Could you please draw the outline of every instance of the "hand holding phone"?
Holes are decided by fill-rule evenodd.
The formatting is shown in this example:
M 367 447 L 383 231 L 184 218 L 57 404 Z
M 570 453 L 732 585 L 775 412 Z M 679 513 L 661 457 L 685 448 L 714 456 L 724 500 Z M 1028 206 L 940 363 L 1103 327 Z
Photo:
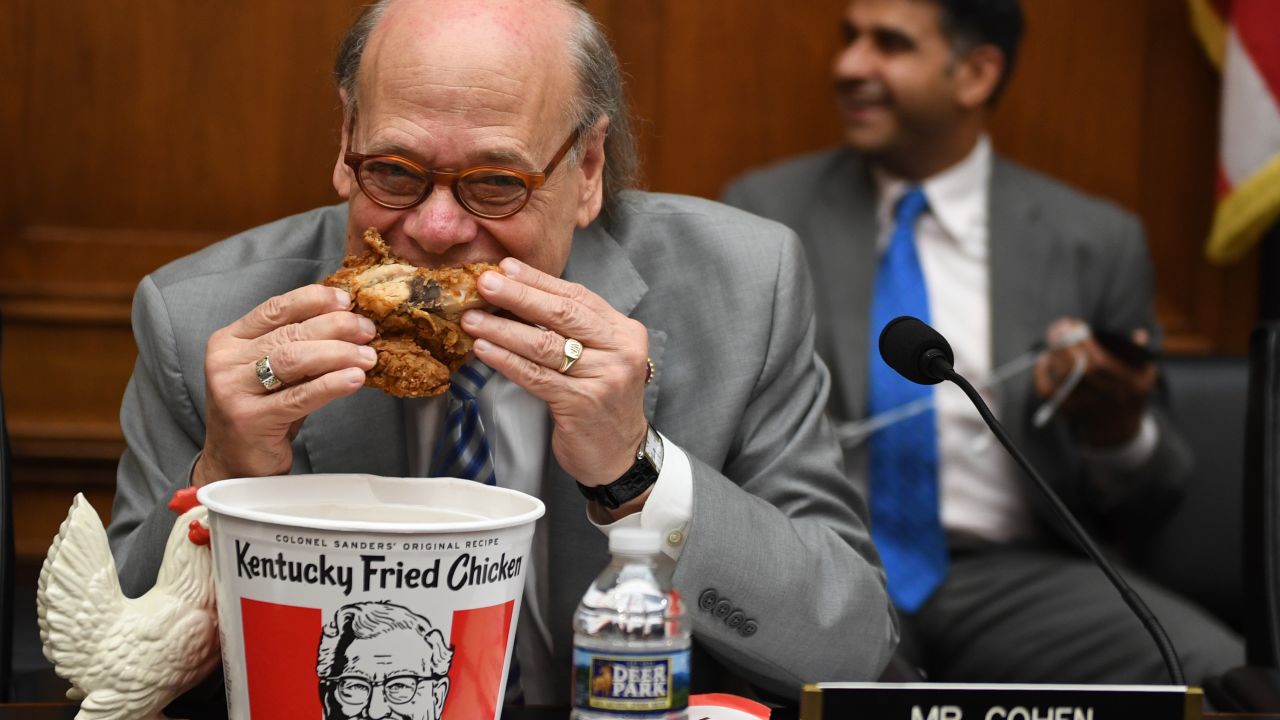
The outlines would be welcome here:
M 1091 334 L 1098 344 L 1107 352 L 1131 367 L 1139 368 L 1156 360 L 1156 354 L 1150 347 L 1137 343 L 1127 334 L 1094 329 Z

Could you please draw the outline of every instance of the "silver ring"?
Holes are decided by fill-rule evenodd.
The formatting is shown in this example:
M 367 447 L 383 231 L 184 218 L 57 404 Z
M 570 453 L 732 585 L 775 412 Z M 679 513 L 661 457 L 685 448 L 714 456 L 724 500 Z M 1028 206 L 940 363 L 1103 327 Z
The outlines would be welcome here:
M 283 386 L 283 382 L 275 375 L 272 369 L 269 356 L 264 356 L 256 361 L 254 365 L 258 380 L 268 392 L 274 391 Z
M 581 356 L 583 351 L 583 346 L 577 339 L 567 338 L 564 345 L 563 352 L 563 359 L 559 371 L 561 373 L 566 373 Z

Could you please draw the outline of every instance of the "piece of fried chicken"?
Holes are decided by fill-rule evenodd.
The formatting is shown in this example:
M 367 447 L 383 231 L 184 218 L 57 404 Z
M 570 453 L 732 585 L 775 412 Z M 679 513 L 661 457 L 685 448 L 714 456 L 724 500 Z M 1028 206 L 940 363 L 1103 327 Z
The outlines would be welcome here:
M 438 395 L 449 389 L 449 378 L 466 360 L 472 349 L 472 338 L 461 330 L 458 321 L 462 312 L 470 308 L 489 308 L 477 292 L 476 281 L 481 273 L 499 268 L 490 263 L 474 263 L 461 266 L 432 269 L 410 265 L 394 255 L 374 228 L 368 228 L 362 237 L 370 252 L 348 255 L 340 269 L 324 280 L 324 284 L 346 290 L 353 299 L 352 310 L 374 320 L 377 332 L 370 344 L 378 353 L 377 363 L 366 375 L 366 386 L 376 387 L 398 397 L 421 397 Z

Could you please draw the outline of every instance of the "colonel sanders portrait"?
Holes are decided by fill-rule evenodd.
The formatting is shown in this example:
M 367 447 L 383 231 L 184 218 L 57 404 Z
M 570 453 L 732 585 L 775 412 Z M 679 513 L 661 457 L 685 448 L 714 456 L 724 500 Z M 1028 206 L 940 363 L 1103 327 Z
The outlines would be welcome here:
M 340 607 L 323 630 L 317 653 L 317 671 L 320 682 L 320 694 L 325 720 L 355 719 L 364 720 L 440 720 L 450 685 L 448 677 L 453 654 L 442 633 L 425 618 L 401 606 L 385 602 L 357 602 Z

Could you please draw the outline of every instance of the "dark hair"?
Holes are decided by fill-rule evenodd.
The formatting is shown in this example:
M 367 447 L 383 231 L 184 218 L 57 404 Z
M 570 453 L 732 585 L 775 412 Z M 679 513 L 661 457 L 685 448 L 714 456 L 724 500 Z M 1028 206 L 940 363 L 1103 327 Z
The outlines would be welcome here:
M 941 10 L 941 29 L 952 45 L 953 51 L 957 56 L 966 54 L 980 45 L 988 44 L 996 47 L 1003 53 L 1004 67 L 1000 78 L 988 102 L 994 103 L 1006 86 L 1014 68 L 1018 48 L 1024 29 L 1024 18 L 1019 0 L 933 0 Z
M 569 59 L 579 88 L 567 108 L 572 127 L 586 132 L 602 115 L 610 119 L 604 143 L 605 163 L 603 174 L 603 209 L 606 220 L 616 219 L 621 193 L 635 185 L 639 174 L 639 157 L 629 118 L 624 85 L 618 60 L 603 29 L 590 13 L 575 0 L 564 2 L 572 13 L 571 28 L 567 39 Z M 379 0 L 367 8 L 350 29 L 339 47 L 334 70 L 336 81 L 346 96 L 346 113 L 348 117 L 355 111 L 357 104 L 357 84 L 360 62 L 369 36 L 391 0 Z M 566 159 L 572 164 L 581 158 L 581 138 Z

